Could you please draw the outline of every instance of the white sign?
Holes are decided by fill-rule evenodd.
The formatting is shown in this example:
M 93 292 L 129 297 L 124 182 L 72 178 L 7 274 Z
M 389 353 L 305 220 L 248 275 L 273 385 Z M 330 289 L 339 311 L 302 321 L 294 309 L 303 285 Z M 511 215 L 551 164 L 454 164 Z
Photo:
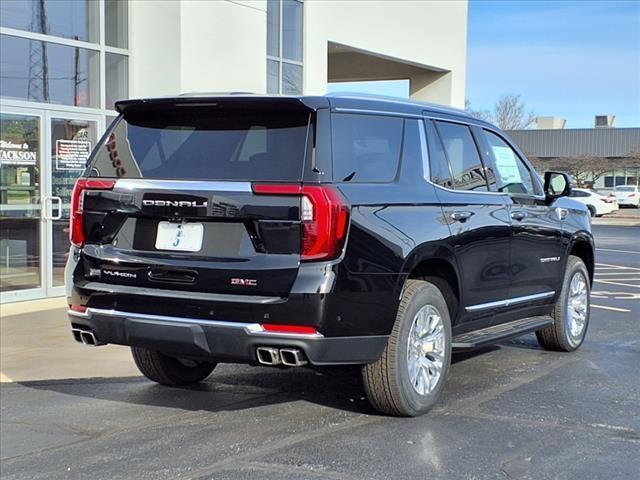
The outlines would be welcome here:
M 512 150 L 508 147 L 498 146 L 492 146 L 497 170 L 503 185 L 522 183 L 522 181 L 518 167 L 517 162 Z
M 87 141 L 69 140 L 56 140 L 56 170 L 69 171 L 80 171 L 84 169 L 91 150 L 91 143 Z
M 11 165 L 22 166 L 35 165 L 37 162 L 37 152 L 29 150 L 29 145 L 26 143 L 15 143 L 8 141 L 0 140 L 0 165 Z

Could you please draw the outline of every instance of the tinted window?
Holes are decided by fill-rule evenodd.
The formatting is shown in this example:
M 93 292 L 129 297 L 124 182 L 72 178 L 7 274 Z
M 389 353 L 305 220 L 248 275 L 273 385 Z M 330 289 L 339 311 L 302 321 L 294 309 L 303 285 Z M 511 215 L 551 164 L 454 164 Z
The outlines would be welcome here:
M 487 191 L 487 186 L 484 169 L 469 127 L 463 125 L 444 122 L 436 122 L 437 128 L 447 157 L 451 166 L 455 188 L 462 190 Z
M 108 138 L 107 144 L 98 151 L 92 165 L 92 174 L 107 177 L 136 177 L 170 179 L 250 180 L 298 180 L 302 177 L 309 113 L 250 111 L 221 111 L 213 113 L 206 110 L 186 109 L 182 111 L 156 112 L 132 115 L 120 120 Z
M 425 126 L 426 126 L 427 134 L 429 140 L 428 144 L 431 182 L 446 188 L 453 188 L 453 183 L 451 178 L 451 174 L 448 161 L 443 149 L 440 139 L 435 129 L 432 121 L 426 121 Z
M 496 187 L 498 191 L 513 193 L 534 194 L 535 190 L 532 179 L 531 173 L 527 167 L 512 148 L 503 140 L 495 134 L 488 131 L 484 131 L 489 147 L 489 155 L 493 163 L 492 170 L 495 174 L 496 178 Z
M 343 114 L 334 114 L 332 118 L 332 136 L 334 171 L 334 178 L 338 181 L 367 182 L 390 182 L 395 178 L 398 166 L 402 141 L 403 119 L 401 118 L 367 115 Z
M 404 135 L 402 149 L 402 164 L 416 165 L 421 166 L 423 163 L 421 138 L 420 129 L 418 120 L 412 120 L 406 119 L 404 125 Z

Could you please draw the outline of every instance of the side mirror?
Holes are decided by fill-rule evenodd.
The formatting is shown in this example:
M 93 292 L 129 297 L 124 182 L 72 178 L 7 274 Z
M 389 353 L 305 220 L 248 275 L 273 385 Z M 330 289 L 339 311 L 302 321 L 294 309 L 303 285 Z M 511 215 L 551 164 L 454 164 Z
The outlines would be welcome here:
M 548 202 L 550 202 L 557 198 L 564 196 L 569 196 L 571 193 L 571 179 L 566 173 L 560 172 L 547 171 L 544 175 L 544 192 Z

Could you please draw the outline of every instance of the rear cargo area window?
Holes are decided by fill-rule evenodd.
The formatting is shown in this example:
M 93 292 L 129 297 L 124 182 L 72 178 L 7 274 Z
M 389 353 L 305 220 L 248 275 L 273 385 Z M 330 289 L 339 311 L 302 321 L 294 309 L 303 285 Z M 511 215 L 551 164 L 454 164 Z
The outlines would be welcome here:
M 300 181 L 304 166 L 310 116 L 308 112 L 238 111 L 229 110 L 212 112 L 206 109 L 183 108 L 178 111 L 135 112 L 120 119 L 108 137 L 105 145 L 96 152 L 91 168 L 91 176 L 164 179 Z
M 390 182 L 395 178 L 399 162 L 403 131 L 403 119 L 399 118 L 374 115 L 348 114 L 333 114 L 332 119 L 332 136 L 334 177 L 335 181 L 366 182 Z

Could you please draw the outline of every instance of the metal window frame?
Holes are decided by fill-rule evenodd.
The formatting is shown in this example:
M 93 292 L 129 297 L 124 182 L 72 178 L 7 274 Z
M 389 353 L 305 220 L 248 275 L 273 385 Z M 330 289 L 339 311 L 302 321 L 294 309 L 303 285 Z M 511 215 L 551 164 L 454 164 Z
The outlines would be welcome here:
M 131 84 L 131 71 L 130 64 L 131 56 L 128 48 L 106 46 L 106 9 L 105 0 L 98 0 L 98 25 L 99 31 L 98 42 L 90 42 L 6 27 L 0 27 L 0 35 L 7 35 L 33 41 L 38 41 L 76 48 L 81 48 L 99 53 L 99 70 L 98 75 L 99 87 L 98 91 L 99 103 L 98 107 L 85 107 L 52 103 L 48 103 L 0 97 L 0 104 L 4 107 L 28 108 L 48 110 L 65 111 L 71 114 L 77 113 L 96 114 L 108 116 L 117 116 L 117 111 L 106 108 L 106 53 L 113 53 L 127 57 L 128 67 L 127 95 Z M 130 46 L 131 34 L 130 24 L 131 10 L 131 0 L 127 4 L 127 45 Z
M 305 42 L 304 31 L 306 16 L 306 10 L 304 7 L 304 0 L 288 0 L 291 1 L 296 2 L 302 5 L 302 22 L 301 26 L 302 34 L 302 44 L 301 48 L 302 52 L 302 61 L 297 61 L 283 58 L 283 34 L 284 30 L 283 25 L 284 0 L 277 0 L 279 4 L 278 45 L 278 56 L 275 56 L 267 54 L 266 59 L 278 62 L 278 89 L 277 94 L 282 94 L 283 77 L 282 72 L 284 63 L 298 66 L 302 68 L 301 84 L 300 93 L 304 92 L 305 76 L 304 62 L 305 54 Z M 268 87 L 268 76 L 267 78 L 267 89 Z M 268 66 L 267 68 L 267 76 L 268 74 Z

